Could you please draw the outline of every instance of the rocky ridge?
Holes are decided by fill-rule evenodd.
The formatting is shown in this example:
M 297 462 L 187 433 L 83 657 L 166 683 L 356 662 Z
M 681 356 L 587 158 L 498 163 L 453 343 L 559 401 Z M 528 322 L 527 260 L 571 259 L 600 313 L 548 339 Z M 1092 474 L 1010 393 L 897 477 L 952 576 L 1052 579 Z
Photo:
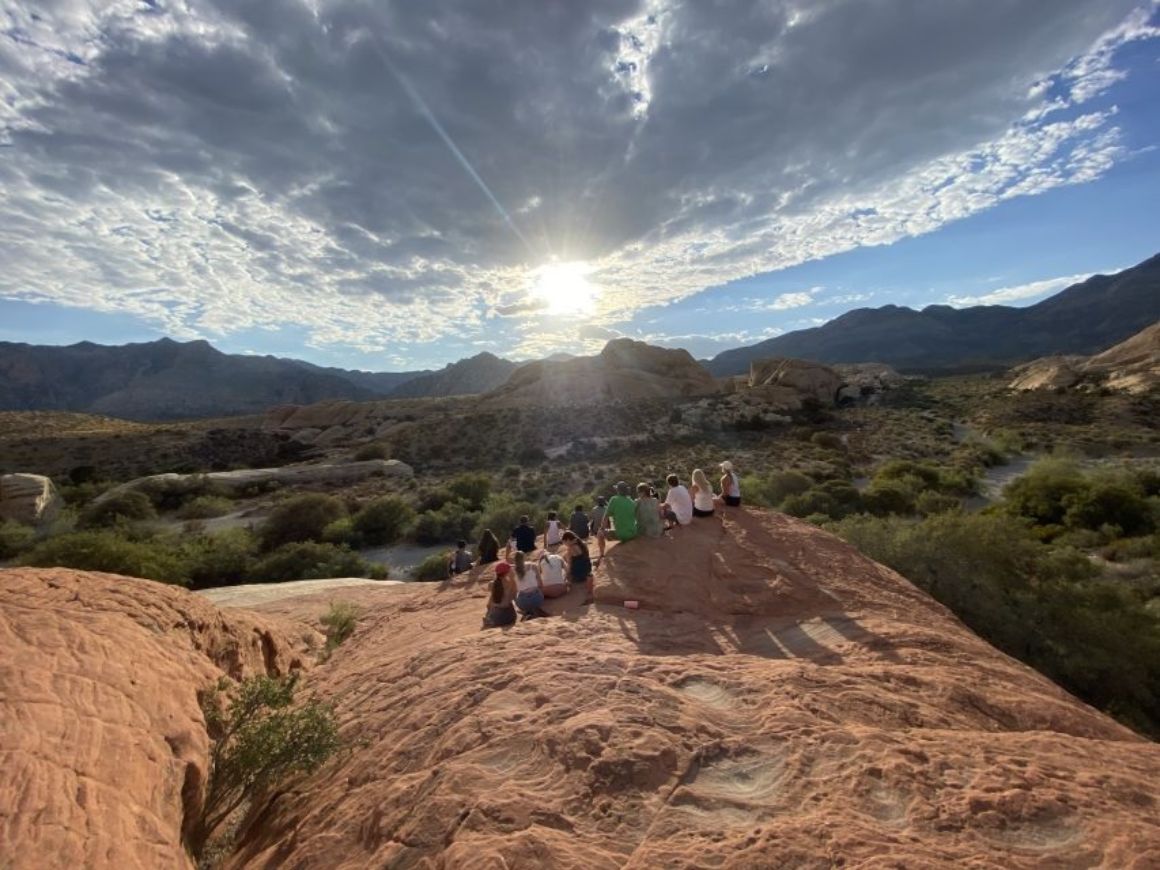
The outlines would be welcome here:
M 1108 389 L 1130 393 L 1145 393 L 1160 384 L 1160 320 L 1130 338 L 1094 356 L 1060 355 L 1045 357 L 1015 368 L 1009 388 L 1016 390 L 1062 389 Z

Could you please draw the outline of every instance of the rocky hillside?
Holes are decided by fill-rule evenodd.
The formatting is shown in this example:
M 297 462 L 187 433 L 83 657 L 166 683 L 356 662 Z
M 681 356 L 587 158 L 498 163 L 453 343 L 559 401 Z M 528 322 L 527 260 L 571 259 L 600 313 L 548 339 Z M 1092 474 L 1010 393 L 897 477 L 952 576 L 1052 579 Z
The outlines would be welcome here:
M 1085 388 L 1103 388 L 1133 393 L 1143 393 L 1155 388 L 1160 382 L 1160 320 L 1151 326 L 1128 339 L 1094 356 L 1086 357 L 1074 355 L 1045 357 L 1016 368 L 1010 387 L 1017 390 Z
M 715 376 L 744 375 L 752 361 L 770 357 L 794 357 L 826 363 L 882 362 L 908 372 L 936 372 L 999 369 L 1016 362 L 1050 354 L 1091 354 L 1120 341 L 1160 319 L 1160 254 L 1138 265 L 1111 276 L 1096 275 L 1034 305 L 1023 308 L 987 306 L 959 309 L 937 304 L 919 311 L 893 305 L 851 311 L 821 326 L 792 332 L 751 346 L 723 352 L 706 364 Z
M 442 397 L 485 393 L 504 384 L 519 365 L 485 352 L 449 365 L 443 369 L 413 378 L 392 390 L 391 398 L 401 398 Z
M 486 395 L 485 400 L 498 406 L 513 405 L 578 405 L 704 395 L 719 391 L 716 382 L 687 351 L 657 347 L 629 339 L 616 339 L 609 342 L 597 356 L 555 361 L 542 361 L 530 363 L 517 369 L 503 386 Z
M 597 573 L 597 606 L 581 607 L 578 592 L 549 604 L 561 616 L 480 632 L 487 578 L 467 574 L 453 583 L 345 590 L 367 608 L 353 637 L 309 675 L 309 689 L 334 702 L 349 751 L 253 810 L 227 867 L 557 867 L 566 868 L 907 866 L 1139 868 L 1160 864 L 1160 829 L 1155 812 L 1160 750 L 989 646 L 906 581 L 813 526 L 776 514 L 739 510 L 660 539 L 613 546 Z M 322 613 L 331 595 L 294 598 L 259 616 L 217 610 L 189 593 L 140 582 L 66 572 L 0 571 L 5 727 L 0 778 L 0 865 L 17 867 L 190 866 L 177 846 L 186 808 L 196 799 L 207 746 L 193 693 L 233 661 L 233 670 L 293 667 L 275 620 Z

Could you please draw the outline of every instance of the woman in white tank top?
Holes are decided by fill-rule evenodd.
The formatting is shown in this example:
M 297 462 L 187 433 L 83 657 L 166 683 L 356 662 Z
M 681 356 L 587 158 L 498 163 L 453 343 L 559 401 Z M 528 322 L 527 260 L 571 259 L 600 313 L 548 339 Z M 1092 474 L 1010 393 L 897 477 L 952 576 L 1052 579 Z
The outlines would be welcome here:
M 551 511 L 548 515 L 547 525 L 545 529 L 544 542 L 544 547 L 551 547 L 558 546 L 562 541 L 562 535 L 563 529 L 559 520 L 557 512 Z

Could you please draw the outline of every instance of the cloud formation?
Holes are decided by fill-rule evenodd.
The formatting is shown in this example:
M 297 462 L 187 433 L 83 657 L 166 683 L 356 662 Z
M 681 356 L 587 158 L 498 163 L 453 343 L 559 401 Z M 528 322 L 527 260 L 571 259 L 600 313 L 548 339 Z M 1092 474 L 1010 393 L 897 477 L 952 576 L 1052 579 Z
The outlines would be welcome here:
M 601 296 L 591 324 L 608 330 L 645 306 L 669 303 L 727 281 L 931 230 L 1007 199 L 1097 178 L 1125 154 L 1113 109 L 1086 105 L 1119 79 L 1115 55 L 1123 43 L 1158 35 L 1148 22 L 1154 2 L 1055 0 L 1049 16 L 1035 0 L 979 8 L 971 2 L 767 2 L 712 4 L 627 0 L 547 4 L 533 0 L 433 4 L 355 0 L 212 0 L 194 5 L 156 0 L 30 0 L 7 4 L 0 17 L 0 297 L 138 314 L 176 336 L 219 335 L 296 323 L 317 343 L 380 351 L 452 335 L 479 339 L 495 316 L 542 317 L 532 293 L 535 271 L 552 260 L 589 263 Z M 572 328 L 559 332 L 565 350 L 595 340 Z M 785 294 L 770 303 L 785 309 L 813 301 L 805 294 Z
M 1081 273 L 1036 281 L 1014 286 L 1000 288 L 982 295 L 953 295 L 947 298 L 947 303 L 956 307 L 967 307 L 977 305 L 1000 305 L 1045 296 L 1086 280 L 1094 273 Z M 1115 273 L 1119 269 L 1108 270 L 1108 274 Z

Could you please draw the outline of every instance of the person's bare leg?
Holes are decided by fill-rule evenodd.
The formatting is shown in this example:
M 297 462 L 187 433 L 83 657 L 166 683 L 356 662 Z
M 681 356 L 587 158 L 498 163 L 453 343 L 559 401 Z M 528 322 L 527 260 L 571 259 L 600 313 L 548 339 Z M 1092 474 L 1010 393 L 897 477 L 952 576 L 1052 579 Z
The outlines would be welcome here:
M 594 576 L 590 573 L 587 577 L 585 582 L 586 596 L 584 603 L 586 605 L 594 603 Z

